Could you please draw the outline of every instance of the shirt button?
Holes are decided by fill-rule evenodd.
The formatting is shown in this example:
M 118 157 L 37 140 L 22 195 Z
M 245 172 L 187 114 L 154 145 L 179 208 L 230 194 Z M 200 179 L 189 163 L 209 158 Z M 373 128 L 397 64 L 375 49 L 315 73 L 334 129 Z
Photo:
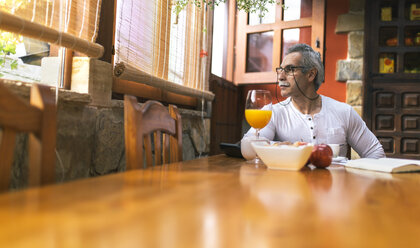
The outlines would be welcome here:
M 317 137 L 313 136 L 313 140 L 314 139 Z
M 311 127 L 312 130 L 315 128 Z
M 309 118 L 307 119 L 310 121 L 313 119 Z

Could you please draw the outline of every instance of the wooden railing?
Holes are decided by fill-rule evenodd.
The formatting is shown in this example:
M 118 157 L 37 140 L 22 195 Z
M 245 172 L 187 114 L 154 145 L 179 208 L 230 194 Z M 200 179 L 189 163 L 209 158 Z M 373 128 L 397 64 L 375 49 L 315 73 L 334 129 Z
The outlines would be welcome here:
M 138 97 L 149 100 L 156 100 L 165 103 L 178 105 L 183 106 L 188 106 L 194 108 L 196 108 L 199 102 L 197 98 L 189 96 L 173 93 L 163 89 L 148 85 L 137 82 L 130 81 L 114 77 L 112 91 L 115 93 L 132 95 Z

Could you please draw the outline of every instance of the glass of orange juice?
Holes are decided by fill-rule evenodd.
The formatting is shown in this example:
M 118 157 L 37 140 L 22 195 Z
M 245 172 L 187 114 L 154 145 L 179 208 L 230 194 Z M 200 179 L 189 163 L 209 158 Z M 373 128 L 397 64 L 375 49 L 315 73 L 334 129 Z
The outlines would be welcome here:
M 266 90 L 249 90 L 248 93 L 245 108 L 245 117 L 250 126 L 256 130 L 256 140 L 259 140 L 259 133 L 260 129 L 264 128 L 269 122 L 271 118 L 272 112 L 272 99 L 270 91 Z M 262 161 L 257 157 L 251 162 L 257 165 L 262 164 Z

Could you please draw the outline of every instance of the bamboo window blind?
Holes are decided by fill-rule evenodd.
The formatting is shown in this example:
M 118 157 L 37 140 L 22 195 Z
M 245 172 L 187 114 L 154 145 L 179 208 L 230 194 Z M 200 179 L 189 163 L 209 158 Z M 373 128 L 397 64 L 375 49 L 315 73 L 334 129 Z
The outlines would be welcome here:
M 101 0 L 4 0 L 0 2 L 0 29 L 61 46 L 83 53 L 91 57 L 101 57 L 103 53 L 103 48 L 101 45 L 94 43 L 96 39 L 99 22 Z
M 208 53 L 207 49 L 208 45 L 207 29 L 208 25 L 208 13 L 204 7 L 198 8 L 191 4 L 177 16 L 173 10 L 171 0 L 118 0 L 117 5 L 117 10 L 115 40 L 115 55 L 114 59 L 115 67 L 114 72 L 116 76 L 132 74 L 122 78 L 155 86 L 179 93 L 184 91 L 193 96 L 201 96 L 211 101 L 215 95 L 208 91 L 208 71 L 207 67 Z

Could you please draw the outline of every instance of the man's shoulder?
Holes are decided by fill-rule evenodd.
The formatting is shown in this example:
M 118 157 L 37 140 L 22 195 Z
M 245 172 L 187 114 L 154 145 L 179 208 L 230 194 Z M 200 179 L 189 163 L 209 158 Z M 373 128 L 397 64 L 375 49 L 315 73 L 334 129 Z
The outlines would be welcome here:
M 322 95 L 323 101 L 324 103 L 325 101 L 325 106 L 328 108 L 330 108 L 341 111 L 348 111 L 352 108 L 349 104 L 335 100 L 335 99 Z
M 326 107 L 325 108 L 326 113 L 331 114 L 336 116 L 340 116 L 345 118 L 349 118 L 347 117 L 351 116 L 352 108 L 351 106 L 343 102 L 338 101 L 329 97 L 323 96 L 323 106 L 322 108 Z

